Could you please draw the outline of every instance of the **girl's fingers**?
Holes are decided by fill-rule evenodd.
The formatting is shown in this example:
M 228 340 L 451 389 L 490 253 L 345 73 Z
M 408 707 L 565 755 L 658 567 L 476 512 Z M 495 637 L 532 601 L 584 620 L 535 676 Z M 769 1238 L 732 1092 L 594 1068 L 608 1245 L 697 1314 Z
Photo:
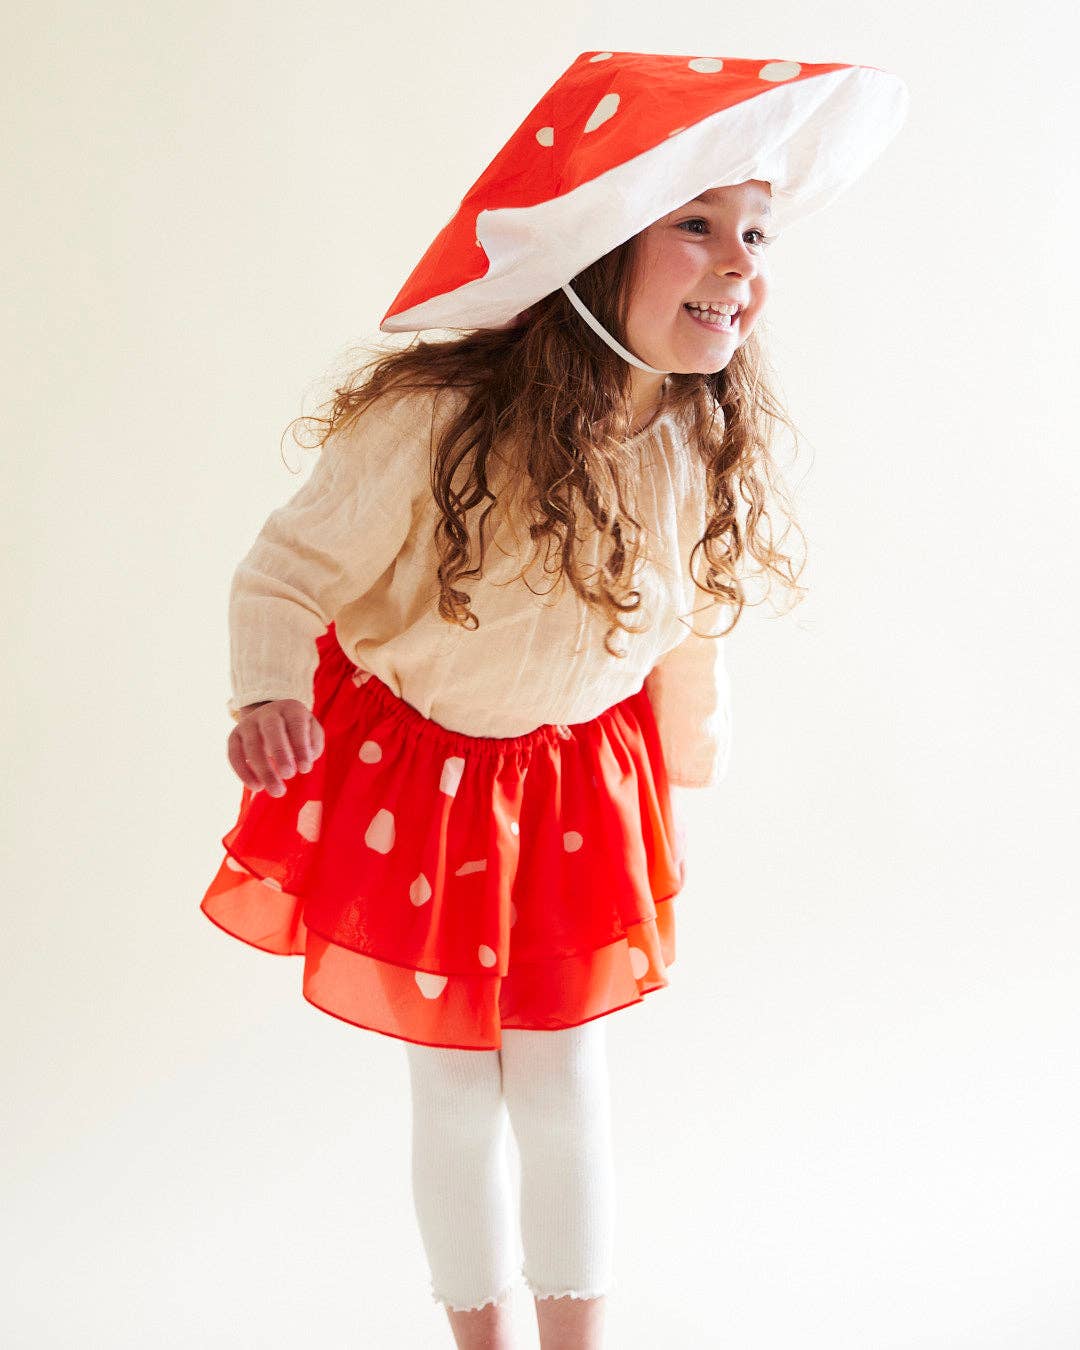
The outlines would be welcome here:
M 300 765 L 300 774 L 306 774 L 321 754 L 325 744 L 325 737 L 319 719 L 302 705 L 295 717 L 286 717 L 293 737 L 293 747 Z
M 307 773 L 325 748 L 325 737 L 321 724 L 303 704 L 294 700 L 279 700 L 256 706 L 238 724 L 230 736 L 228 750 L 230 764 L 243 783 L 253 791 L 263 788 L 272 796 L 281 796 L 287 791 L 282 780 L 291 778 L 298 772 Z
M 259 790 L 263 785 L 258 776 L 250 765 L 244 750 L 240 737 L 235 732 L 230 735 L 227 748 L 228 758 L 231 766 L 246 788 L 254 792 Z
M 244 757 L 259 786 L 263 787 L 272 797 L 284 795 L 285 788 L 274 766 L 269 759 L 263 724 L 266 720 L 277 721 L 275 717 L 263 715 L 259 709 L 245 717 L 234 732 L 241 744 L 240 754 Z
M 287 779 L 294 776 L 297 771 L 288 729 L 284 717 L 279 714 L 270 713 L 263 720 L 262 731 L 264 745 L 269 756 L 272 760 L 280 777 Z
M 325 737 L 323 729 L 319 721 L 312 715 L 310 723 L 310 742 L 313 753 L 311 758 L 316 759 L 322 754 L 325 747 Z
M 305 773 L 309 771 L 316 755 L 313 751 L 314 729 L 318 724 L 312 714 L 302 705 L 298 704 L 284 714 L 296 759 L 299 763 L 299 770 Z

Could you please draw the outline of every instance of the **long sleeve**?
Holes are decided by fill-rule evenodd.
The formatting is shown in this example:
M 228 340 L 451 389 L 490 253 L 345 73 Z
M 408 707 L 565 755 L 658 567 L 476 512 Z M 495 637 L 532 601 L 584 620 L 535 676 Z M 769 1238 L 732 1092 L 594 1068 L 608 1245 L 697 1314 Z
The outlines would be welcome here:
M 730 682 L 725 661 L 725 638 L 690 633 L 655 664 L 645 679 L 645 687 L 654 710 L 670 783 L 686 787 L 713 787 L 726 777 L 730 761 L 733 723 Z
M 432 409 L 432 395 L 425 393 L 376 402 L 351 426 L 328 437 L 306 482 L 285 504 L 271 512 L 247 554 L 234 570 L 229 597 L 229 619 L 232 695 L 225 706 L 235 722 L 246 704 L 289 697 L 313 708 L 313 680 L 318 658 L 315 642 L 343 606 L 363 596 L 394 561 L 409 534 L 415 505 L 429 488 L 428 451 Z

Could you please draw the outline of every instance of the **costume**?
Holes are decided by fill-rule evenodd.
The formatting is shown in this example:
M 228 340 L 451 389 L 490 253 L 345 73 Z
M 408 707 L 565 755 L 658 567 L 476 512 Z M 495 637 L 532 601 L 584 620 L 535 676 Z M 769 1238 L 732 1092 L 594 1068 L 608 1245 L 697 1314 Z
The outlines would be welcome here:
M 442 389 L 387 398 L 326 444 L 308 483 L 270 517 L 234 575 L 230 607 L 234 718 L 249 702 L 294 697 L 314 712 L 327 734 L 326 752 L 277 799 L 243 790 L 238 820 L 222 841 L 228 853 L 202 901 L 203 912 L 232 935 L 267 950 L 304 956 L 304 996 L 330 1014 L 410 1042 L 463 1049 L 498 1049 L 501 1028 L 566 1028 L 619 1009 L 664 986 L 674 953 L 672 902 L 686 875 L 668 787 L 718 782 L 726 763 L 732 723 L 720 632 L 728 616 L 689 576 L 689 555 L 705 524 L 704 466 L 672 414 L 637 436 L 646 547 L 636 575 L 644 632 L 619 635 L 624 657 L 603 650 L 604 622 L 565 584 L 551 597 L 542 570 L 520 573 L 533 551 L 507 511 L 498 513 L 482 577 L 468 582 L 478 626 L 469 630 L 438 617 L 429 450 L 440 420 L 464 394 Z M 587 312 L 567 282 L 589 262 L 706 187 L 765 178 L 783 223 L 830 202 L 894 136 L 906 111 L 906 89 L 896 77 L 872 67 L 605 52 L 582 54 L 536 105 L 427 251 L 381 322 L 387 332 L 450 324 L 502 326 L 520 321 L 531 302 L 561 286 L 580 317 L 629 360 L 644 365 Z M 493 466 L 491 487 L 499 504 L 518 486 L 510 454 Z M 581 558 L 600 563 L 597 534 Z
M 312 710 L 326 732 L 326 751 L 277 798 L 243 789 L 239 819 L 222 840 L 228 853 L 201 902 L 204 913 L 228 932 L 267 951 L 304 956 L 304 996 L 328 1013 L 406 1041 L 414 1094 L 414 1185 L 436 1302 L 477 1308 L 502 1296 L 515 1273 L 500 1149 L 504 1095 L 522 1148 L 527 1281 L 536 1294 L 593 1297 L 611 1287 L 614 1200 L 601 1019 L 664 986 L 674 954 L 673 900 L 686 876 L 668 788 L 718 783 L 727 769 L 732 723 L 720 632 L 729 619 L 689 578 L 689 552 L 704 532 L 703 468 L 675 415 L 662 416 L 635 439 L 647 546 L 637 578 L 644 633 L 620 634 L 625 660 L 603 652 L 604 623 L 567 588 L 545 599 L 545 575 L 517 576 L 532 550 L 500 514 L 481 578 L 464 579 L 480 627 L 470 631 L 437 619 L 428 444 L 459 392 L 387 399 L 326 445 L 307 484 L 268 520 L 232 579 L 230 618 L 234 718 L 249 703 L 293 697 Z M 860 174 L 900 128 L 908 102 L 903 82 L 876 67 L 594 51 L 577 56 L 488 166 L 402 287 L 380 324 L 387 333 L 437 327 L 500 328 L 526 321 L 529 305 L 561 288 L 571 322 L 581 321 L 629 363 L 658 375 L 587 310 L 569 283 L 596 259 L 708 188 L 767 180 L 778 226 L 823 207 Z

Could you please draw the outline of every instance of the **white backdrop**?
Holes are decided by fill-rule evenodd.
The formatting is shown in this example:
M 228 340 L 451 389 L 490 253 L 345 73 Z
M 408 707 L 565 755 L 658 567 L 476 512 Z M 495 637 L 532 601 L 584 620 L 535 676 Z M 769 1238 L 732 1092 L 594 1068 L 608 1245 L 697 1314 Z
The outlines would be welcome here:
M 579 51 L 603 49 L 859 62 L 897 71 L 913 95 L 907 128 L 857 186 L 775 246 L 768 324 L 783 395 L 810 451 L 789 477 L 810 547 L 809 599 L 788 618 L 748 609 L 728 648 L 736 704 L 733 767 L 721 788 L 685 795 L 692 837 L 672 985 L 609 1021 L 620 1208 L 617 1278 L 608 1316 L 610 1350 L 1072 1350 L 1080 1343 L 1076 881 L 1077 786 L 1075 536 L 1078 503 L 1075 87 L 1060 7 L 921 3 L 879 10 L 845 0 L 744 7 L 549 0 L 544 6 L 311 4 L 73 5 L 14 9 L 4 87 L 6 668 L 5 1243 L 0 1339 L 11 1347 L 432 1347 L 451 1344 L 444 1313 L 432 1303 L 409 1190 L 409 1088 L 402 1044 L 328 1018 L 300 998 L 300 962 L 257 953 L 216 930 L 197 909 L 237 810 L 240 788 L 225 759 L 228 578 L 264 518 L 299 485 L 278 458 L 285 423 L 314 406 L 347 345 L 368 339 L 414 263 L 507 135 Z M 521 1345 L 536 1345 L 531 1304 L 520 1290 Z

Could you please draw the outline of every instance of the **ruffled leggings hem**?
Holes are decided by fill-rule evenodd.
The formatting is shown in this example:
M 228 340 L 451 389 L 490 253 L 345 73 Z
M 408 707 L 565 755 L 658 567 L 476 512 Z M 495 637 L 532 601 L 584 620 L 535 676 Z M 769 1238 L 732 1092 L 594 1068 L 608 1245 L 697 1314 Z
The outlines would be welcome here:
M 433 1301 L 451 1311 L 478 1311 L 487 1306 L 502 1303 L 511 1296 L 516 1287 L 525 1287 L 533 1297 L 539 1299 L 570 1298 L 576 1300 L 588 1300 L 606 1296 L 615 1286 L 615 1281 L 611 1280 L 602 1288 L 587 1290 L 551 1289 L 534 1282 L 522 1268 L 495 1294 L 489 1296 L 477 1303 L 456 1303 L 448 1296 L 432 1288 Z

